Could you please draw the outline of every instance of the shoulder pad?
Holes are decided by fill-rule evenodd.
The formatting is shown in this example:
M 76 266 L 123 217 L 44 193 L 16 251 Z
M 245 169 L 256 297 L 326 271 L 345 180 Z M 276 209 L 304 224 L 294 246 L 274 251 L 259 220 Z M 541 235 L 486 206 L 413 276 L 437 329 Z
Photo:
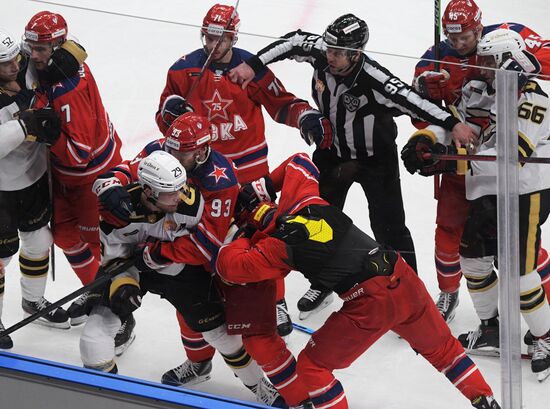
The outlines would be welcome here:
M 538 82 L 537 82 L 533 80 L 529 80 L 523 87 L 522 90 L 523 93 L 534 93 L 545 97 L 549 97 L 548 96 L 544 91 Z

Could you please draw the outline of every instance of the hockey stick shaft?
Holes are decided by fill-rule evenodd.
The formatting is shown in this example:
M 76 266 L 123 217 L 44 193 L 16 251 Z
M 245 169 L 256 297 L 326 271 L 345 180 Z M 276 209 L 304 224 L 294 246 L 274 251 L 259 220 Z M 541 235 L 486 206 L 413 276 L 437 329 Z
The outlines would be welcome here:
M 439 49 L 440 37 L 440 0 L 434 0 L 434 43 L 433 47 L 434 51 L 434 71 L 440 72 L 440 47 Z M 440 194 L 440 175 L 436 174 L 434 177 L 434 199 L 438 201 Z
M 51 212 L 50 227 L 53 227 L 54 221 L 54 216 L 53 193 L 53 185 L 51 163 L 51 154 L 49 148 L 47 151 L 47 175 L 48 181 L 49 199 L 51 207 Z M 53 242 L 50 248 L 50 269 L 52 277 L 52 281 L 55 281 L 56 277 L 55 246 Z
M 186 96 L 186 99 L 189 100 L 195 90 L 196 89 L 206 70 L 210 65 L 213 59 L 214 54 L 218 49 L 228 30 L 237 14 L 237 10 L 240 0 L 237 0 L 233 11 L 225 27 L 223 33 L 219 37 L 213 48 L 210 52 L 208 56 L 199 73 L 197 74 L 198 78 L 193 82 L 189 91 Z
M 98 272 L 98 277 L 90 283 L 78 289 L 43 309 L 31 315 L 8 328 L 0 333 L 0 338 L 10 334 L 38 319 L 46 315 L 59 307 L 87 292 L 95 289 L 106 283 L 114 276 L 124 271 L 133 265 L 135 261 L 132 257 L 129 259 L 122 259 L 110 265 L 104 269 L 100 266 L 100 272 Z M 101 273 L 101 269 L 103 269 L 103 273 Z
M 423 159 L 448 160 L 458 160 L 481 161 L 496 161 L 497 157 L 493 155 L 473 155 L 443 154 L 439 154 L 427 153 L 423 155 Z M 531 163 L 546 164 L 550 164 L 550 157 L 529 157 L 525 158 L 521 157 L 522 158 L 518 158 L 518 162 L 523 163 Z

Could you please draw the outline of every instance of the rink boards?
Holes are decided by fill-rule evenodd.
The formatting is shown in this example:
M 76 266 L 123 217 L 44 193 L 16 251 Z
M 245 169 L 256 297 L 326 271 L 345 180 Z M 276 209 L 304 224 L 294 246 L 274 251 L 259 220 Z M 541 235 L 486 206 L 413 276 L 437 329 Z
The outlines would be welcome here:
M 50 409 L 96 409 L 101 408 L 122 409 L 163 408 L 161 409 L 184 408 L 238 409 L 247 408 L 265 408 L 266 406 L 190 390 L 163 385 L 134 378 L 97 372 L 78 367 L 6 352 L 0 352 L 0 409 L 27 409 L 31 408 Z

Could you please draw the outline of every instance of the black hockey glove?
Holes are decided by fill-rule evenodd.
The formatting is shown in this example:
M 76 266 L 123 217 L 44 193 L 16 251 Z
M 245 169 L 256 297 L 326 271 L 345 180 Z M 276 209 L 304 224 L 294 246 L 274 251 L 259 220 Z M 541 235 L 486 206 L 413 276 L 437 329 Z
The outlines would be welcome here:
M 19 121 L 26 134 L 26 140 L 29 141 L 42 143 L 50 147 L 54 145 L 60 137 L 61 131 L 61 123 L 56 113 L 50 108 L 36 109 L 38 110 L 31 109 L 23 111 L 19 114 Z
M 162 241 L 155 239 L 153 241 L 149 241 L 142 247 L 137 249 L 135 256 L 136 261 L 134 265 L 140 272 L 155 272 L 162 268 L 172 264 L 171 260 L 167 259 L 161 255 L 161 247 Z
M 242 224 L 248 216 L 248 214 L 254 210 L 260 202 L 274 202 L 277 197 L 272 181 L 269 176 L 264 176 L 264 177 L 243 185 L 240 189 L 235 210 L 235 220 L 237 220 L 237 224 L 242 225 Z
M 84 48 L 79 44 L 71 40 L 67 40 L 60 47 L 56 48 L 52 55 L 48 61 L 48 67 L 46 73 L 46 79 L 51 85 L 77 75 L 80 67 L 87 57 L 87 54 Z
M 401 157 L 408 172 L 412 174 L 417 172 L 424 176 L 430 176 L 443 173 L 456 171 L 458 163 L 454 160 L 441 160 L 432 158 L 431 154 L 457 154 L 457 148 L 453 145 L 447 146 L 439 143 L 435 143 L 436 138 L 432 131 L 425 130 L 420 130 L 415 133 L 401 151 Z
M 129 315 L 134 311 L 141 306 L 142 297 L 141 296 L 141 290 L 138 282 L 134 278 L 127 276 L 122 276 L 114 279 L 111 284 L 109 293 L 110 307 L 113 313 L 117 314 L 121 318 Z
M 193 106 L 184 98 L 178 95 L 174 94 L 167 97 L 165 100 L 161 109 L 161 115 L 164 123 L 169 127 L 176 118 L 183 114 L 187 112 L 194 112 Z
M 330 121 L 319 112 L 317 111 L 312 111 L 307 113 L 300 119 L 299 126 L 301 135 L 308 145 L 315 143 L 318 148 L 325 149 L 332 147 L 333 137 L 333 130 Z
M 94 184 L 92 189 L 97 195 L 99 200 L 100 216 L 106 222 L 116 227 L 123 227 L 129 224 L 131 214 L 134 210 L 130 195 L 126 189 L 122 186 L 120 181 L 115 177 L 107 174 L 99 177 Z
M 295 221 L 299 216 L 287 214 L 278 216 L 276 222 L 277 231 L 271 235 L 281 240 L 290 245 L 297 245 L 309 239 L 310 234 L 305 223 Z
M 527 51 L 523 50 L 515 54 L 509 59 L 502 64 L 501 69 L 518 72 L 518 89 L 522 89 L 524 85 L 528 82 L 530 77 L 539 73 L 541 69 L 541 64 L 534 55 Z

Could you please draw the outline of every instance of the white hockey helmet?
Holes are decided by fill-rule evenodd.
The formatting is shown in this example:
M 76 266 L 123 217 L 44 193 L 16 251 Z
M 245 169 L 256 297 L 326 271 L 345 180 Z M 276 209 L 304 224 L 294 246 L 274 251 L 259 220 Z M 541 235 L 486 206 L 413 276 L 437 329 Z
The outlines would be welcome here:
M 138 176 L 139 182 L 142 187 L 147 186 L 152 189 L 154 198 L 158 199 L 160 193 L 165 192 L 176 192 L 186 187 L 187 176 L 184 168 L 176 158 L 167 152 L 158 150 L 153 152 L 148 156 L 141 160 L 138 169 Z
M 500 68 L 505 61 L 524 50 L 526 47 L 523 39 L 520 34 L 512 30 L 506 29 L 498 29 L 488 33 L 482 37 L 477 46 L 477 55 L 480 57 L 494 57 L 495 68 Z
M 7 62 L 12 60 L 19 55 L 20 51 L 20 46 L 19 41 L 16 41 L 14 37 L 10 35 L 6 30 L 0 29 L 0 63 Z

